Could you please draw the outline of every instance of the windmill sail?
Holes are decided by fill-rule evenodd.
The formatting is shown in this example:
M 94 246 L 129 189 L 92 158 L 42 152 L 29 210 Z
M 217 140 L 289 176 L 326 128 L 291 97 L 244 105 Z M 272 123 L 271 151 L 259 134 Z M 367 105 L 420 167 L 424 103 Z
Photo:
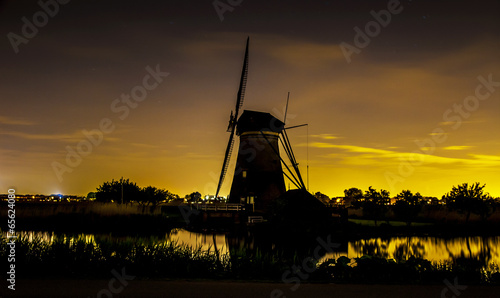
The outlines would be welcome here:
M 230 135 L 227 147 L 226 148 L 224 160 L 222 167 L 218 185 L 215 197 L 216 196 L 217 198 L 224 180 L 224 178 L 228 168 L 234 142 L 234 136 L 236 128 L 236 124 L 238 117 L 239 111 L 243 103 L 246 86 L 248 71 L 248 58 L 249 40 L 249 36 L 247 39 L 245 54 L 240 82 L 239 89 L 237 94 L 237 98 L 234 117 L 231 111 L 230 123 L 229 124 L 228 131 L 230 131 Z

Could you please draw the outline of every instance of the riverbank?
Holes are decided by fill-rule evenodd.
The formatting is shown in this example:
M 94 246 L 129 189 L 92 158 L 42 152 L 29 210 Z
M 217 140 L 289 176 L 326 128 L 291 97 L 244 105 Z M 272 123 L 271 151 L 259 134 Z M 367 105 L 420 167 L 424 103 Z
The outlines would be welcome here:
M 16 291 L 2 291 L 6 297 L 21 297 L 46 298 L 72 297 L 76 298 L 99 297 L 112 297 L 105 294 L 114 290 L 117 297 L 140 297 L 144 298 L 159 297 L 234 297 L 242 298 L 249 297 L 325 297 L 346 298 L 361 297 L 366 298 L 377 297 L 392 298 L 451 297 L 460 295 L 460 298 L 475 297 L 498 297 L 500 286 L 471 286 L 461 285 L 452 290 L 453 280 L 449 286 L 444 282 L 438 285 L 370 285 L 348 284 L 317 284 L 303 283 L 293 292 L 290 284 L 280 283 L 218 281 L 194 280 L 169 280 L 161 279 L 147 280 L 135 279 L 125 281 L 126 286 L 118 282 L 110 283 L 111 279 L 83 280 L 59 279 L 38 279 L 18 280 Z M 453 290 L 459 291 L 459 294 L 453 292 Z

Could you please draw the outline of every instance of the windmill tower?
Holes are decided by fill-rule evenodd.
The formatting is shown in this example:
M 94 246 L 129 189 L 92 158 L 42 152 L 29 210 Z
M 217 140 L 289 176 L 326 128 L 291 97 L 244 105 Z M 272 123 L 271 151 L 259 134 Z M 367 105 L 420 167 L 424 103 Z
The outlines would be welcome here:
M 251 205 L 255 211 L 265 212 L 272 201 L 286 192 L 284 179 L 284 175 L 288 178 L 299 188 L 305 188 L 301 177 L 285 130 L 284 123 L 268 113 L 248 110 L 244 110 L 240 118 L 238 119 L 240 109 L 243 103 L 248 71 L 248 57 L 249 37 L 246 46 L 245 55 L 234 115 L 232 111 L 227 131 L 231 133 L 226 150 L 216 195 L 218 195 L 224 179 L 227 172 L 234 142 L 235 133 L 240 138 L 238 154 L 228 203 L 238 203 Z M 295 176 L 280 156 L 279 148 L 280 141 L 292 163 L 292 167 L 296 170 Z M 283 172 L 282 163 L 291 174 L 287 175 Z
M 265 210 L 272 200 L 285 193 L 285 185 L 279 153 L 278 138 L 283 129 L 284 123 L 267 113 L 245 110 L 237 123 L 237 134 L 240 138 L 240 142 L 237 160 L 229 200 L 230 203 L 254 204 L 256 210 Z

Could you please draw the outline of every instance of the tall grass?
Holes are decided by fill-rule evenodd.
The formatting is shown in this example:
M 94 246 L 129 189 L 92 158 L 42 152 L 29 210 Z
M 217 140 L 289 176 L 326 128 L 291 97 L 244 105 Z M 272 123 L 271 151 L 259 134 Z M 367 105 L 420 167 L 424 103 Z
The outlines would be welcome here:
M 16 266 L 19 276 L 36 276 L 42 274 L 46 276 L 94 276 L 98 277 L 109 274 L 110 270 L 119 268 L 126 267 L 128 272 L 143 276 L 201 277 L 205 277 L 218 270 L 224 271 L 227 265 L 226 258 L 219 260 L 214 252 L 205 251 L 200 247 L 195 248 L 184 245 L 180 245 L 175 242 L 157 243 L 146 240 L 134 240 L 128 239 L 121 241 L 114 241 L 102 239 L 91 241 L 82 238 L 74 239 L 67 237 L 57 237 L 50 243 L 36 237 L 30 240 L 25 236 L 16 239 Z M 7 260 L 7 241 L 3 236 L 1 239 L 0 258 Z
M 125 268 L 127 274 L 142 277 L 149 277 L 231 279 L 245 279 L 281 281 L 284 272 L 294 267 L 299 269 L 305 257 L 296 253 L 266 252 L 257 250 L 239 249 L 222 254 L 211 248 L 204 250 L 200 247 L 192 247 L 174 242 L 159 243 L 152 239 L 127 239 L 119 241 L 98 238 L 93 241 L 83 238 L 57 237 L 50 243 L 36 237 L 31 239 L 25 236 L 16 240 L 16 276 L 21 277 L 63 277 L 108 278 L 111 270 Z M 310 273 L 308 281 L 351 283 L 442 283 L 444 279 L 453 280 L 458 276 L 461 284 L 476 284 L 481 283 L 500 284 L 499 266 L 493 265 L 488 268 L 470 267 L 470 265 L 445 263 L 433 264 L 429 261 L 413 257 L 406 260 L 396 261 L 378 257 L 363 256 L 352 260 L 346 257 L 328 260 L 317 266 L 315 271 Z M 8 253 L 6 237 L 1 236 L 0 241 L 0 258 L 6 262 Z

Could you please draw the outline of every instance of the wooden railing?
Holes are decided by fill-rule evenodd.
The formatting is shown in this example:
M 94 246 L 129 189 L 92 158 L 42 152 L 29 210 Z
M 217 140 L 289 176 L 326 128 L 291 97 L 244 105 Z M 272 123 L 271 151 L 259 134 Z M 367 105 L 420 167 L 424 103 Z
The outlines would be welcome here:
M 244 205 L 240 204 L 230 204 L 232 203 L 226 204 L 195 204 L 197 203 L 190 205 L 194 208 L 198 210 L 209 211 L 241 211 L 245 210 L 245 209 Z
M 248 216 L 248 223 L 259 223 L 264 222 L 263 216 Z

